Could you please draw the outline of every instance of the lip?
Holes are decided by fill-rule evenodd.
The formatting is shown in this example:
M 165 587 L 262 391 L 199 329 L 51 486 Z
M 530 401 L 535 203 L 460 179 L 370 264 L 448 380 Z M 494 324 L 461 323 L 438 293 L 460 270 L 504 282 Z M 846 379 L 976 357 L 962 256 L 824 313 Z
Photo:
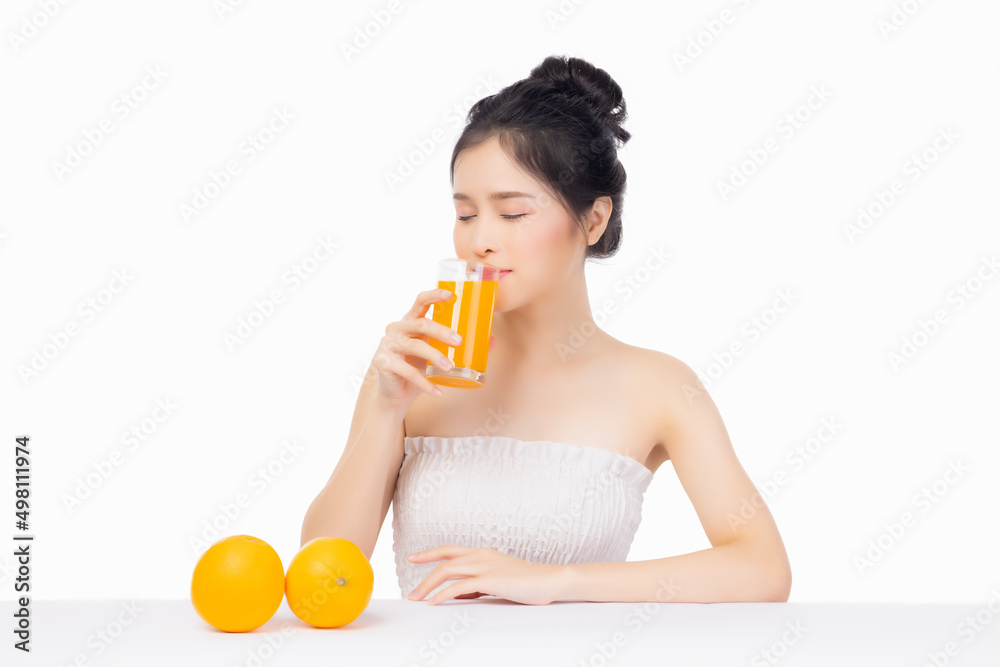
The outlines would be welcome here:
M 501 279 L 513 271 L 511 270 L 500 270 L 498 280 Z

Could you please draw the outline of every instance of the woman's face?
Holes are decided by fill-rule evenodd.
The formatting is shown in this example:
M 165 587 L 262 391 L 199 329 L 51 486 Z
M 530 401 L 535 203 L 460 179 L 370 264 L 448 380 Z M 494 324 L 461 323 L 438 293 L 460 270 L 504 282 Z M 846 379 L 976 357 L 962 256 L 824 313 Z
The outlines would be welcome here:
M 456 160 L 453 181 L 456 216 L 453 238 L 457 257 L 482 261 L 512 272 L 500 278 L 494 312 L 511 310 L 540 297 L 558 293 L 562 287 L 581 267 L 587 247 L 586 239 L 563 206 L 544 189 L 541 184 L 514 164 L 502 149 L 494 137 L 478 146 L 463 151 Z

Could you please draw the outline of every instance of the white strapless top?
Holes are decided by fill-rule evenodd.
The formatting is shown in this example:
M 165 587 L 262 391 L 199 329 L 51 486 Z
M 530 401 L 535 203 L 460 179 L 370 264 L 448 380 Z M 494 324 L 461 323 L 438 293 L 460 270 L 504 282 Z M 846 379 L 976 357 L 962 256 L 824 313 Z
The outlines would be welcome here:
M 523 441 L 506 436 L 405 436 L 403 458 L 393 498 L 393 548 L 401 597 L 405 598 L 441 561 L 410 563 L 407 555 L 447 544 L 492 548 L 502 553 L 537 563 L 624 562 L 641 519 L 642 499 L 654 474 L 636 459 L 596 447 L 548 441 Z M 427 598 L 457 581 L 451 578 L 426 594 Z

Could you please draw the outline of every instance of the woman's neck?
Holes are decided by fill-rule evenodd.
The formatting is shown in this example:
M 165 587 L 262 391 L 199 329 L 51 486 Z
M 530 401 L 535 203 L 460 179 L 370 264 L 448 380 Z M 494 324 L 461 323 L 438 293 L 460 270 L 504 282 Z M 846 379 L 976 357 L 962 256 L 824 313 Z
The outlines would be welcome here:
M 585 283 L 581 280 L 577 286 L 571 289 L 545 295 L 530 303 L 513 310 L 494 314 L 492 332 L 496 339 L 490 358 L 496 358 L 511 368 L 523 368 L 539 371 L 562 367 L 587 355 L 594 347 L 593 343 L 604 335 L 597 327 L 592 315 Z

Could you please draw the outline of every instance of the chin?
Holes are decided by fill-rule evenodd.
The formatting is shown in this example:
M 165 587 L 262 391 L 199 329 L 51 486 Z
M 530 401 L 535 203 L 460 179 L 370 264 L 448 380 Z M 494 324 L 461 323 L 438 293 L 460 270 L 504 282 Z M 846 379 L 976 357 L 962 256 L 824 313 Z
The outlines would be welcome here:
M 516 310 L 524 305 L 524 301 L 515 301 L 510 298 L 502 298 L 498 295 L 494 303 L 494 314 L 504 313 L 508 313 Z
M 506 312 L 513 309 L 509 295 L 506 296 L 498 292 L 494 301 L 494 313 Z

